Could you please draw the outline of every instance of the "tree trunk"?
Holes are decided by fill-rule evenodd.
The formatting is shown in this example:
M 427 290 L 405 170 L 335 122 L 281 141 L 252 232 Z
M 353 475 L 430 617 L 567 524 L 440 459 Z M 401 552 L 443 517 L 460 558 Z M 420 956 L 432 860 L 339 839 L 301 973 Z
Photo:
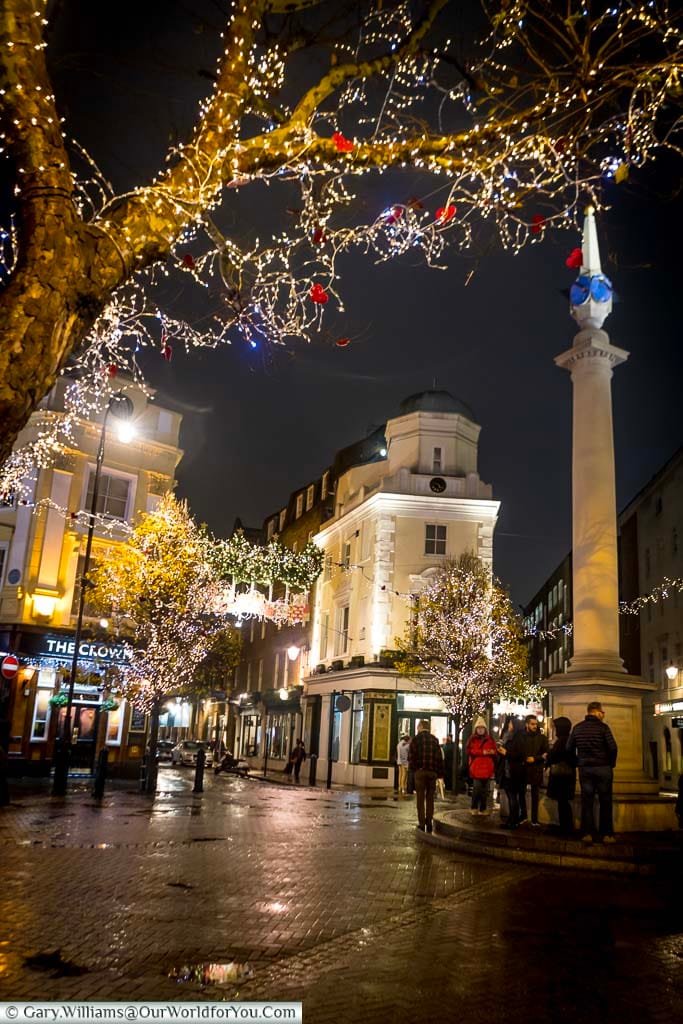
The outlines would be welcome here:
M 149 740 L 147 752 L 147 768 L 145 792 L 149 794 L 155 794 L 157 786 L 158 766 L 157 750 L 160 712 L 160 705 L 155 702 L 150 715 L 150 725 Z
M 454 742 L 454 748 L 452 768 L 452 789 L 454 796 L 457 796 L 459 788 L 460 762 L 461 762 L 460 753 L 460 739 L 461 731 L 460 727 L 461 715 L 454 715 L 454 729 L 455 733 Z

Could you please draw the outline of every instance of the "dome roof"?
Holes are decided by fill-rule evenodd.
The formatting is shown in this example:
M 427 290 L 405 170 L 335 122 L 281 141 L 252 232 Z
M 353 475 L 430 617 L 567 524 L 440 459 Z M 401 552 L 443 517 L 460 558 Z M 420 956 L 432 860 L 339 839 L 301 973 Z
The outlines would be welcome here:
M 415 412 L 433 412 L 459 414 L 471 421 L 476 422 L 474 414 L 470 407 L 456 398 L 449 391 L 438 389 L 440 390 L 428 390 L 411 395 L 400 403 L 399 414 L 404 415 Z

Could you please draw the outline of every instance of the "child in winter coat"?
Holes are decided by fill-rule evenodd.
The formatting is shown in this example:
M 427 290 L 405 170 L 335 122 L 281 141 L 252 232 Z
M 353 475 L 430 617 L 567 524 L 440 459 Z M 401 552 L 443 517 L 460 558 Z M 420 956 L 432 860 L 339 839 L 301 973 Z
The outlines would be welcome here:
M 484 718 L 479 717 L 475 722 L 472 734 L 468 741 L 466 751 L 468 759 L 469 774 L 473 781 L 471 811 L 472 815 L 487 815 L 487 802 L 489 787 L 489 780 L 494 776 L 497 756 L 497 748 L 496 744 L 489 734 Z

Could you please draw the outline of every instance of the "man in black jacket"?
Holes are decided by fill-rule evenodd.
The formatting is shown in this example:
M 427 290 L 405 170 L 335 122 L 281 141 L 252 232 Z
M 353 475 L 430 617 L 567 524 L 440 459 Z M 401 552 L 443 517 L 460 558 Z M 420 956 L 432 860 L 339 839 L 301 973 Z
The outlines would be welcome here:
M 531 789 L 531 826 L 539 827 L 538 816 L 540 788 L 543 780 L 543 768 L 549 749 L 547 737 L 541 732 L 536 715 L 531 714 L 526 717 L 525 729 L 516 733 L 510 743 L 507 751 L 510 761 L 510 776 L 517 795 L 519 810 L 519 818 L 515 821 L 515 810 L 511 814 L 510 828 L 527 821 L 527 811 L 526 794 L 527 784 Z
M 595 701 L 587 704 L 587 714 L 583 722 L 577 724 L 570 735 L 566 750 L 577 757 L 581 792 L 581 830 L 583 843 L 592 843 L 595 830 L 594 799 L 597 794 L 599 805 L 599 821 L 598 834 L 604 843 L 614 843 L 612 799 L 613 771 L 617 758 L 618 748 L 610 728 L 604 721 L 605 716 L 600 702 Z

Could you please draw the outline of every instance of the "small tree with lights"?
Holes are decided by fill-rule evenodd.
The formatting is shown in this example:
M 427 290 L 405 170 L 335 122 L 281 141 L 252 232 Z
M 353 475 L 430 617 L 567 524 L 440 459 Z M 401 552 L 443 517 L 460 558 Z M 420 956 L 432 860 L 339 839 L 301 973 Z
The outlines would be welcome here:
M 194 522 L 186 505 L 169 494 L 164 496 L 155 510 L 142 516 L 125 544 L 103 556 L 92 575 L 94 603 L 109 611 L 121 634 L 129 642 L 130 660 L 120 676 L 120 688 L 133 705 L 149 714 L 147 792 L 156 790 L 156 751 L 160 716 L 164 703 L 172 697 L 197 696 L 206 690 L 208 661 L 225 642 L 226 621 L 214 612 L 222 585 L 209 556 L 212 542 L 206 531 Z M 231 646 L 236 656 L 240 646 L 233 640 Z
M 514 610 L 508 595 L 481 560 L 471 553 L 465 553 L 456 561 L 450 562 L 416 598 L 414 613 L 404 636 L 398 643 L 402 656 L 398 668 L 425 688 L 440 695 L 455 721 L 457 749 L 461 729 L 464 722 L 483 712 L 498 698 L 523 701 L 532 696 L 527 674 L 527 653 L 522 622 Z M 454 762 L 454 783 L 457 776 L 457 756 Z

